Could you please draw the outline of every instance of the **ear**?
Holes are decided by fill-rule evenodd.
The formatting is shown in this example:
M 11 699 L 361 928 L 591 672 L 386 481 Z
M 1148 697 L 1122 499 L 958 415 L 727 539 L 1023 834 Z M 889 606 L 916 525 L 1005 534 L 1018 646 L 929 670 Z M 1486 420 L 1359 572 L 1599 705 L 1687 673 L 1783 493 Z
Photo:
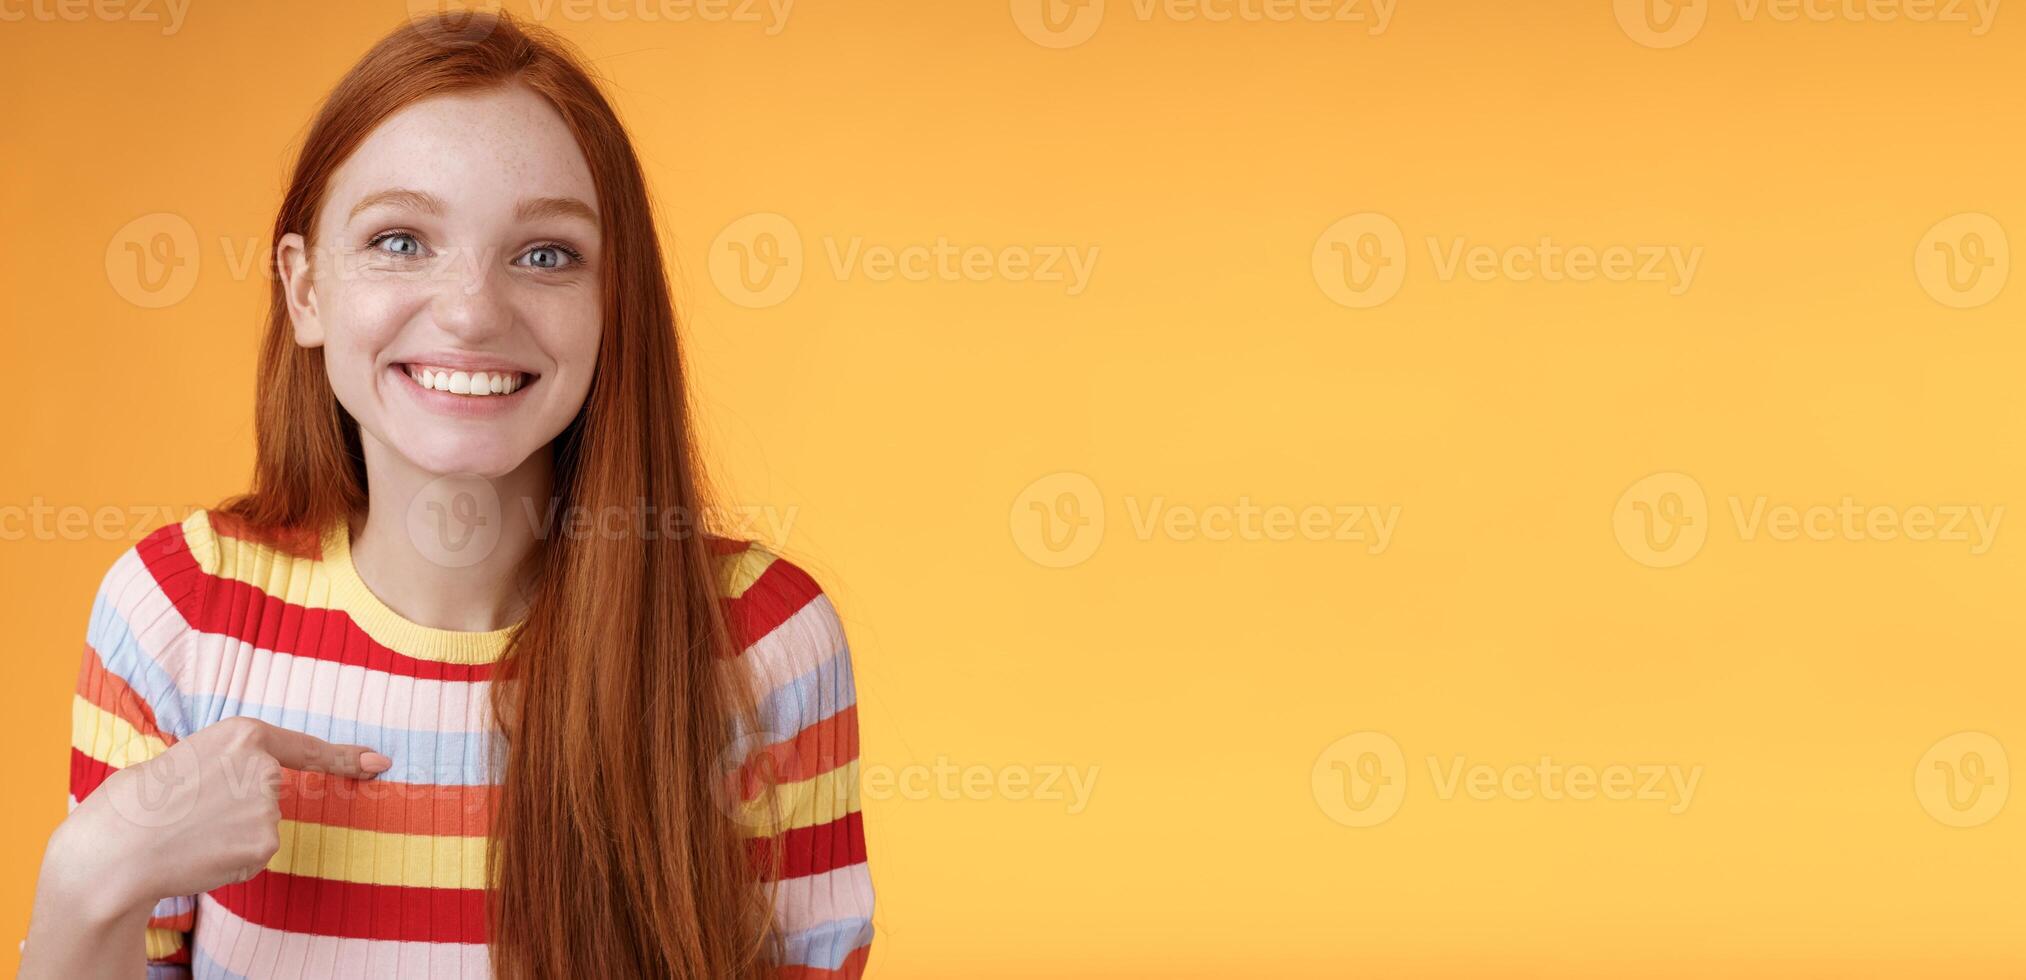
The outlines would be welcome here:
M 298 233 L 287 233 L 276 244 L 276 267 L 281 280 L 295 339 L 299 346 L 307 348 L 320 347 L 324 342 L 324 332 L 318 316 L 310 256 L 303 236 Z

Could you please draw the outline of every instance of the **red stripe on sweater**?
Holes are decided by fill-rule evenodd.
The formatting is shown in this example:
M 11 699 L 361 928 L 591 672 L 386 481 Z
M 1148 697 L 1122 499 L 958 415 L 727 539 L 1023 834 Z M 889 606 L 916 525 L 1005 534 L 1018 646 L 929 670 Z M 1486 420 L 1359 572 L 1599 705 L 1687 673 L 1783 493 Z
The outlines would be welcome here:
M 213 889 L 208 895 L 243 919 L 268 928 L 315 935 L 391 941 L 481 943 L 488 941 L 484 889 L 457 889 L 363 884 L 263 870 L 249 881 Z
M 857 948 L 850 952 L 835 970 L 809 966 L 789 966 L 781 968 L 777 974 L 778 980 L 860 980 L 868 963 L 870 946 L 866 945 Z
M 86 753 L 73 747 L 71 751 L 70 782 L 70 795 L 81 802 L 100 786 L 115 768 L 92 757 Z
M 809 779 L 848 764 L 859 755 L 859 743 L 856 706 L 851 705 L 800 731 L 795 737 L 778 742 L 757 753 L 740 768 L 741 799 L 752 801 L 770 785 L 791 783 Z
M 181 913 L 173 916 L 163 917 L 151 916 L 147 922 L 147 927 L 179 932 L 191 931 L 194 927 L 194 903 L 190 910 Z
M 867 858 L 861 813 L 853 812 L 830 822 L 793 830 L 780 835 L 781 859 L 778 867 L 768 867 L 775 838 L 754 838 L 747 841 L 750 865 L 762 881 L 810 876 L 865 862 Z
M 361 666 L 401 677 L 460 682 L 489 680 L 495 665 L 448 663 L 409 657 L 373 640 L 342 610 L 308 608 L 277 598 L 247 583 L 202 572 L 176 524 L 162 529 L 175 532 L 158 540 L 153 534 L 141 542 L 140 553 L 150 573 L 171 597 L 190 626 L 271 651 L 352 666 Z M 194 581 L 194 587 L 171 590 L 167 584 L 184 580 Z
M 248 583 L 202 572 L 178 523 L 154 531 L 137 546 L 145 566 L 192 628 L 221 635 L 270 651 L 377 670 L 397 676 L 459 682 L 490 680 L 496 664 L 456 664 L 410 657 L 378 643 L 341 610 L 308 608 L 277 598 Z M 727 620 L 741 652 L 770 633 L 822 592 L 820 586 L 802 569 L 784 560 L 775 560 L 741 596 L 726 600 Z
M 166 744 L 173 744 L 177 740 L 160 730 L 151 706 L 132 689 L 125 680 L 107 670 L 100 655 L 87 644 L 78 677 L 76 693 L 95 706 L 127 722 L 143 735 L 160 739 Z
M 727 601 L 727 616 L 736 644 L 743 649 L 752 646 L 821 594 L 821 589 L 812 577 L 800 568 L 787 561 L 777 559 L 768 565 L 756 581 L 740 596 Z
M 283 819 L 329 826 L 398 834 L 427 834 L 435 836 L 488 836 L 501 789 L 497 784 L 472 786 L 405 783 L 382 778 L 365 780 L 285 769 L 279 803 Z

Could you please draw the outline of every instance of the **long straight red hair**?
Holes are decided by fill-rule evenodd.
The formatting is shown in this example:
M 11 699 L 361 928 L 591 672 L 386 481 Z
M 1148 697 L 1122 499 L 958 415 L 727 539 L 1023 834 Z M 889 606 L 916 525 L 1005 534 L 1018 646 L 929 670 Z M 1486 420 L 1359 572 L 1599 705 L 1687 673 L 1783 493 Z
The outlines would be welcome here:
M 493 706 L 506 747 L 487 870 L 489 941 L 494 974 L 504 980 L 597 977 L 754 978 L 768 976 L 781 948 L 738 821 L 739 802 L 724 775 L 742 730 L 752 731 L 752 695 L 735 663 L 709 539 L 702 535 L 548 535 L 536 552 L 530 609 L 494 677 Z M 331 175 L 382 120 L 422 98 L 495 86 L 523 85 L 547 99 L 565 120 L 589 164 L 597 192 L 606 260 L 601 272 L 604 331 L 586 404 L 553 444 L 557 513 L 708 513 L 685 396 L 672 302 L 641 167 L 620 120 L 568 44 L 546 30 L 482 12 L 413 20 L 382 40 L 335 86 L 307 134 L 273 229 L 274 240 L 300 232 L 312 247 Z M 321 351 L 295 344 L 281 282 L 276 278 L 260 361 L 256 462 L 251 491 L 219 506 L 255 527 L 296 534 L 364 511 L 367 493 L 359 430 L 329 386 Z

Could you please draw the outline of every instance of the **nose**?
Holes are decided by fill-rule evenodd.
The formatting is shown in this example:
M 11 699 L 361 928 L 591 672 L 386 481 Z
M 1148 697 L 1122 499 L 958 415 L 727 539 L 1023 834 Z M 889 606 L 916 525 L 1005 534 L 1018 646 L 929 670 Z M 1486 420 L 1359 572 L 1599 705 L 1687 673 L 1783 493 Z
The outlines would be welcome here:
M 446 258 L 432 304 L 433 318 L 442 330 L 464 340 L 473 341 L 496 335 L 509 327 L 513 311 L 506 292 L 510 285 L 489 260 L 486 249 L 462 249 Z

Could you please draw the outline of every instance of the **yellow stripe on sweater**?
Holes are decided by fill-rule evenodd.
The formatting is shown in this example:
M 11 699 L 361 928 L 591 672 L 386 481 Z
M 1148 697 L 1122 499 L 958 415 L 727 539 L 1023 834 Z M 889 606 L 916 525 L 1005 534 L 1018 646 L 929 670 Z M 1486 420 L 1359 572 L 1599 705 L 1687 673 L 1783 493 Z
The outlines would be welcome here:
M 277 872 L 364 884 L 440 888 L 483 888 L 489 839 L 479 836 L 397 834 L 288 820 L 279 823 L 280 847 L 266 868 Z M 770 817 L 765 796 L 743 806 L 738 817 L 748 836 L 771 836 L 785 831 L 831 822 L 859 809 L 858 760 L 845 766 L 803 781 L 777 786 L 775 796 L 784 819 L 776 824 Z
M 853 759 L 848 764 L 801 781 L 781 784 L 774 789 L 772 803 L 766 794 L 742 805 L 736 820 L 747 836 L 772 836 L 782 832 L 830 822 L 860 810 L 859 781 L 859 760 Z M 779 823 L 769 811 L 778 807 Z
M 164 960 L 173 955 L 183 946 L 184 932 L 152 927 L 145 928 L 145 955 L 148 960 Z
M 218 552 L 215 544 L 217 536 L 211 524 L 208 511 L 204 509 L 197 509 L 187 516 L 181 524 L 185 541 L 194 560 L 202 572 L 209 575 L 217 575 L 218 563 Z
M 741 597 L 760 577 L 775 560 L 776 556 L 755 544 L 733 554 L 721 557 L 719 566 L 720 588 L 725 597 L 733 599 Z
M 216 531 L 205 510 L 197 510 L 183 521 L 185 539 L 199 568 L 207 574 L 254 587 L 268 596 L 310 609 L 333 609 L 340 604 L 333 599 L 342 591 L 322 560 L 295 557 L 264 542 L 233 537 Z M 756 543 L 735 553 L 719 557 L 717 570 L 722 596 L 736 599 L 752 586 L 778 557 Z
M 398 834 L 287 820 L 279 823 L 280 848 L 266 867 L 275 872 L 371 885 L 446 888 L 483 888 L 488 840 L 477 836 Z
M 185 522 L 185 532 L 193 555 L 202 570 L 217 577 L 253 587 L 269 597 L 311 609 L 333 609 L 334 583 L 323 561 L 289 554 L 264 542 L 233 537 L 213 531 L 205 512 L 200 511 Z
M 81 694 L 73 694 L 71 746 L 92 758 L 115 768 L 122 768 L 154 758 L 166 751 L 167 745 L 157 737 L 143 734 L 128 721 L 100 707 Z

